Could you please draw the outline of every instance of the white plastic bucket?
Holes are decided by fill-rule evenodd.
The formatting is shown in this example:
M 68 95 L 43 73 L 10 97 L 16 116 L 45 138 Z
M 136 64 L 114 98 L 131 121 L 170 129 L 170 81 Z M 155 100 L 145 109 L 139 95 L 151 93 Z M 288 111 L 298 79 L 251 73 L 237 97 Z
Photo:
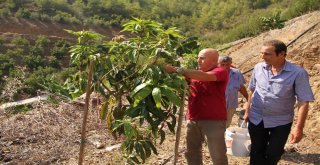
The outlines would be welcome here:
M 225 137 L 227 149 L 227 154 L 237 156 L 246 157 L 244 156 L 249 156 L 251 147 L 251 142 L 249 134 L 247 128 L 235 127 L 230 127 L 232 128 L 227 128 L 226 133 L 226 139 Z

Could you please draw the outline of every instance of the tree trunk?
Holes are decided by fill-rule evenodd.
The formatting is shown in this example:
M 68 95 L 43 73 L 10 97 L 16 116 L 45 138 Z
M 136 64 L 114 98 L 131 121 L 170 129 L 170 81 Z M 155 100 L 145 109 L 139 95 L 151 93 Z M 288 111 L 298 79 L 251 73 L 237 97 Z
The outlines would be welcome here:
M 184 91 L 182 99 L 182 103 L 180 109 L 178 122 L 176 134 L 175 148 L 174 159 L 174 163 L 172 164 L 176 165 L 179 154 L 178 149 L 179 151 L 179 145 L 181 132 L 181 128 L 183 116 L 185 103 L 186 89 L 184 89 Z
M 77 164 L 82 165 L 83 163 L 84 151 L 86 139 L 86 128 L 88 112 L 90 96 L 91 92 L 92 75 L 93 71 L 93 63 L 95 63 L 91 60 L 90 62 L 89 69 L 88 79 L 86 89 L 85 107 L 83 116 L 83 120 L 81 132 L 81 141 L 80 148 L 79 159 L 79 163 Z

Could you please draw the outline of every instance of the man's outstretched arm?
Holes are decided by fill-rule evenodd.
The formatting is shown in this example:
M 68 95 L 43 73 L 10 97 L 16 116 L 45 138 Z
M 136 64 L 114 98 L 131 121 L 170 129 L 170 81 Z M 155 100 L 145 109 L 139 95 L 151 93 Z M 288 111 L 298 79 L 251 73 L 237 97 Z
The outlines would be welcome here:
M 184 68 L 180 68 L 182 69 L 181 72 L 185 77 L 201 81 L 215 81 L 217 80 L 217 76 L 212 72 L 206 72 L 198 70 L 188 69 Z M 177 73 L 178 67 L 174 67 L 170 65 L 167 65 L 163 66 L 164 70 L 169 73 Z

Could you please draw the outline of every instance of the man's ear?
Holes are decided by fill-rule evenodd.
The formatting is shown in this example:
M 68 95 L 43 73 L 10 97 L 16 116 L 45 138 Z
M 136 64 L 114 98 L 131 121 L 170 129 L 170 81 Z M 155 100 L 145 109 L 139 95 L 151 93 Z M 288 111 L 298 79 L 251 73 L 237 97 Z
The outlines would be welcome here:
M 282 51 L 278 54 L 284 57 L 286 57 L 286 52 L 284 51 Z

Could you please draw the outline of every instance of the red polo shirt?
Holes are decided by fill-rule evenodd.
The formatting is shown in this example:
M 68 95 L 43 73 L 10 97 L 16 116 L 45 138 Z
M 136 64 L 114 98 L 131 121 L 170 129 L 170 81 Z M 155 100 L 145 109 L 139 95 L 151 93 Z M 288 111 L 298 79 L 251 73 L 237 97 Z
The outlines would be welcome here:
M 205 81 L 191 80 L 190 89 L 190 94 L 188 102 L 188 114 L 187 116 L 189 120 L 227 120 L 226 103 L 225 93 L 228 80 L 228 72 L 225 68 L 219 67 L 208 72 L 213 72 L 217 77 L 217 81 Z

